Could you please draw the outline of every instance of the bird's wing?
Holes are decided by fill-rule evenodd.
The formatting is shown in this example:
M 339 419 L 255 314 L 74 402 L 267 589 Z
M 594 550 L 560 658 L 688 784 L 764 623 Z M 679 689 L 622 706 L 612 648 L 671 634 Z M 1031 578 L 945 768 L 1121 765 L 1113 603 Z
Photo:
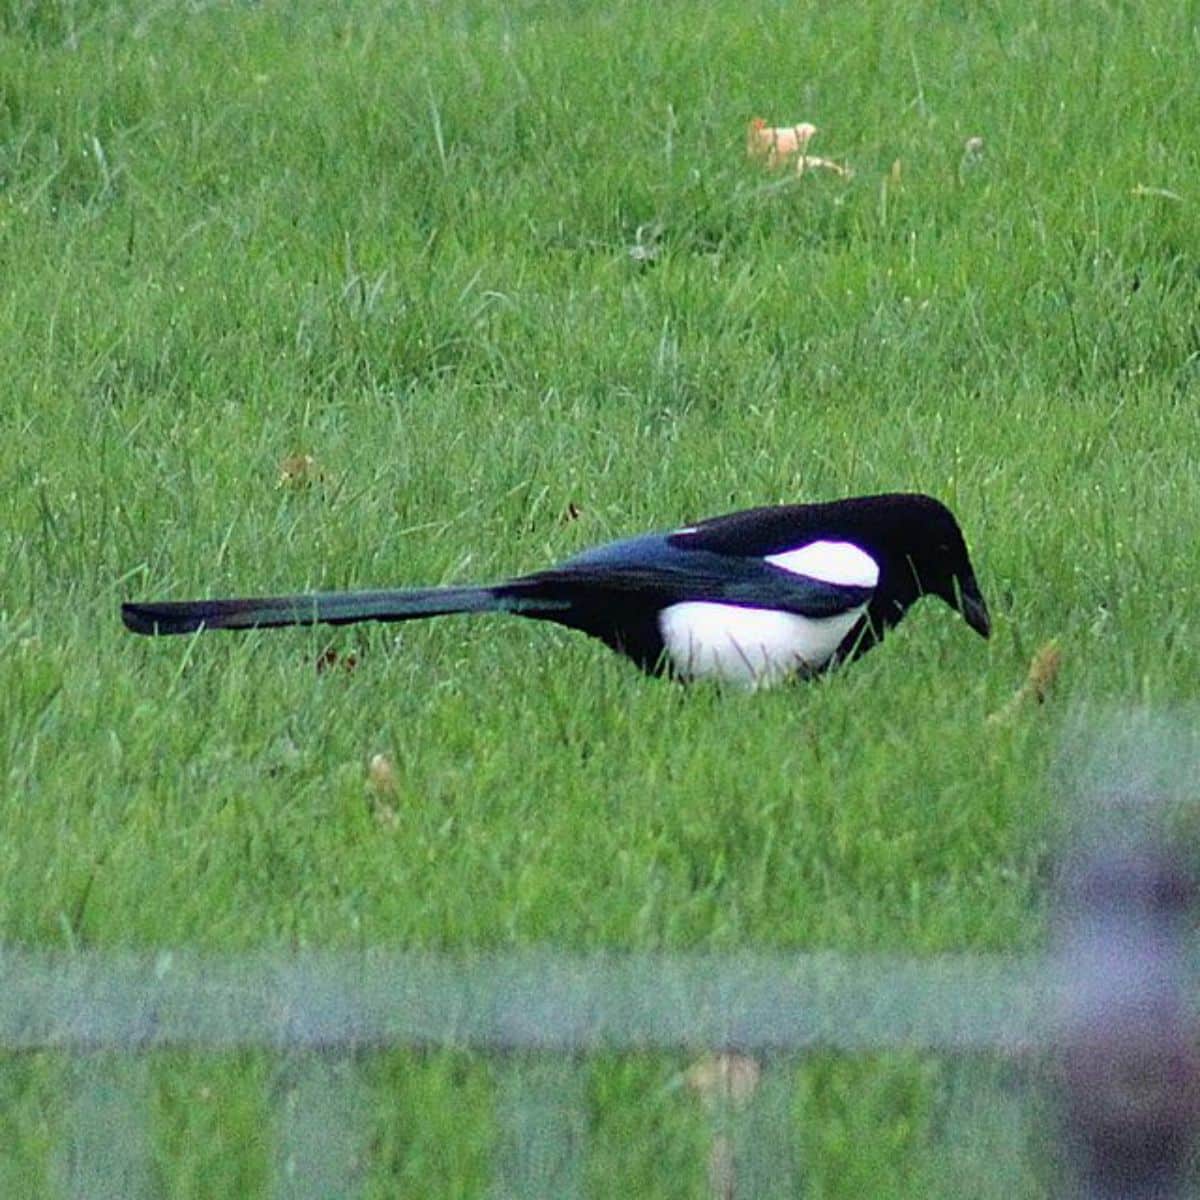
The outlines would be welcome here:
M 834 617 L 868 604 L 874 588 L 841 583 L 833 583 L 771 564 L 760 558 L 679 547 L 666 535 L 648 535 L 591 549 L 555 568 L 535 573 L 513 582 L 540 586 L 564 594 L 579 589 L 630 595 L 661 606 L 687 601 L 705 601 L 775 609 L 813 618 Z
M 822 506 L 811 505 L 763 506 L 705 519 L 665 535 L 672 546 L 705 550 L 721 554 L 764 557 L 828 535 L 827 526 L 822 520 Z

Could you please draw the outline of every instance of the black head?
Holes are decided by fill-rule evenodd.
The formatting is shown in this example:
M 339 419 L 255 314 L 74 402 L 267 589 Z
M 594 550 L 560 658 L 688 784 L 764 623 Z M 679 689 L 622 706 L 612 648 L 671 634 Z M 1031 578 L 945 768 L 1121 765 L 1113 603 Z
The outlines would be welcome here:
M 978 584 L 961 529 L 950 509 L 934 498 L 918 494 L 896 494 L 864 498 L 863 536 L 887 564 L 880 584 L 892 594 L 888 597 L 902 612 L 923 595 L 937 595 L 963 616 L 969 626 L 985 638 L 990 635 L 990 619 L 987 606 Z

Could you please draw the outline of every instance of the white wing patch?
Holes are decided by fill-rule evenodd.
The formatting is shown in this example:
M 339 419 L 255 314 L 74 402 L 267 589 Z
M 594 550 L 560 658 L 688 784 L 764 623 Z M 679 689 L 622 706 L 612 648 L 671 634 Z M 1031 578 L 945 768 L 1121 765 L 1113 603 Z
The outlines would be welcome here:
M 689 680 L 715 679 L 750 687 L 769 685 L 793 674 L 811 672 L 823 667 L 866 609 L 864 605 L 832 617 L 812 618 L 775 610 L 750 608 L 705 601 L 687 601 L 668 606 L 659 613 L 659 625 L 668 657 L 676 673 Z
M 850 542 L 817 540 L 792 550 L 765 556 L 765 561 L 785 570 L 829 583 L 873 588 L 878 584 L 879 567 L 875 560 L 859 547 Z

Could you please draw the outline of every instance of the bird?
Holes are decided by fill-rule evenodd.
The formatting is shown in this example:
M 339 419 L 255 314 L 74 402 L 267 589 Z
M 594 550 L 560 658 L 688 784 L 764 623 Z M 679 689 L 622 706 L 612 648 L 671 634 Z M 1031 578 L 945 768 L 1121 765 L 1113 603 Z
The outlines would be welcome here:
M 149 635 L 187 634 L 200 630 L 401 621 L 453 614 L 502 612 L 551 622 L 594 636 L 647 672 L 688 682 L 710 680 L 755 688 L 792 678 L 816 676 L 866 653 L 925 595 L 939 596 L 985 639 L 990 633 L 990 616 L 957 519 L 941 501 L 920 493 L 888 493 L 813 503 L 754 507 L 670 530 L 626 538 L 588 549 L 554 566 L 490 585 L 465 585 L 225 599 L 124 603 L 121 617 L 131 632 Z

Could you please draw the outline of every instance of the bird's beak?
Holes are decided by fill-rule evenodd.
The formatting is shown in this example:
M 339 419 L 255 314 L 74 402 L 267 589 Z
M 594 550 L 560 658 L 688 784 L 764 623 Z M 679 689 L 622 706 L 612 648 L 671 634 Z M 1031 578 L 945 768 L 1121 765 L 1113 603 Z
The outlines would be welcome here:
M 983 637 L 988 639 L 991 629 L 990 618 L 986 603 L 977 583 L 971 578 L 961 583 L 959 594 L 959 610 L 969 626 Z

